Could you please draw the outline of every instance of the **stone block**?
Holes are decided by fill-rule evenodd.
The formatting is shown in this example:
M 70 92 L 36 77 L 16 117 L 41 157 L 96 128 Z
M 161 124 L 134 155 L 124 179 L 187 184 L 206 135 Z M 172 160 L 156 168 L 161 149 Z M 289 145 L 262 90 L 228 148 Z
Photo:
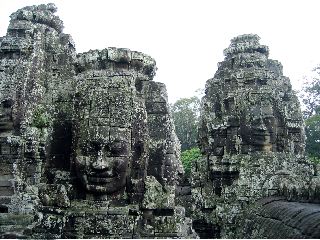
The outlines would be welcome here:
M 115 62 L 128 63 L 130 63 L 131 59 L 131 51 L 129 49 L 121 48 L 108 48 L 108 59 Z
M 14 177 L 11 175 L 0 175 L 0 187 L 12 187 L 12 183 L 11 179 L 12 181 Z
M 0 196 L 12 196 L 14 193 L 14 189 L 10 186 L 11 187 L 5 186 L 1 186 L 0 189 Z
M 0 166 L 1 166 L 0 173 L 0 175 L 9 175 L 13 173 L 13 164 L 7 163 L 2 163 Z
M 11 197 L 9 196 L 0 196 L 0 205 L 7 205 L 11 203 Z
M 4 155 L 10 155 L 11 153 L 10 148 L 11 150 L 11 147 L 9 143 L 1 143 L 1 154 Z
M 167 104 L 168 103 L 162 102 L 146 102 L 146 107 L 147 113 L 152 114 L 168 114 L 169 110 Z

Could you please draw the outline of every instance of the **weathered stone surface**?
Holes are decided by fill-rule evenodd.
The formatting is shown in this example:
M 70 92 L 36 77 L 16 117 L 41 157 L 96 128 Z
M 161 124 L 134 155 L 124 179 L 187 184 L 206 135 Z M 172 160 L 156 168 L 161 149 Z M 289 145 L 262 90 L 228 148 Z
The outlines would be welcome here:
M 200 140 L 203 151 L 211 151 L 211 155 L 216 156 L 243 154 L 259 151 L 270 152 L 291 152 L 297 154 L 302 154 L 304 150 L 304 135 L 303 122 L 298 100 L 291 87 L 290 80 L 282 75 L 282 67 L 280 63 L 274 60 L 268 59 L 268 48 L 259 44 L 259 37 L 255 35 L 243 35 L 232 39 L 230 47 L 224 51 L 226 55 L 225 61 L 219 63 L 219 67 L 213 79 L 208 80 L 206 84 L 206 95 L 203 100 L 200 133 Z
M 185 217 L 184 208 L 175 206 L 175 189 L 178 176 L 183 172 L 180 160 L 180 147 L 170 115 L 165 85 L 152 81 L 156 71 L 156 62 L 148 55 L 125 48 L 106 48 L 76 55 L 75 46 L 70 36 L 63 33 L 63 22 L 55 15 L 56 7 L 52 4 L 25 7 L 12 14 L 7 34 L 0 39 L 0 99 L 1 103 L 0 136 L 0 197 L 1 221 L 5 223 L 0 229 L 0 237 L 65 238 L 135 238 L 146 237 L 157 238 L 173 237 L 178 238 L 197 237 L 191 227 L 191 220 Z M 21 216 L 33 216 L 35 220 L 14 222 L 10 221 Z
M 283 76 L 281 63 L 268 58 L 269 51 L 267 46 L 260 45 L 258 35 L 249 34 L 235 37 L 228 48 L 224 50 L 225 60 L 218 64 L 218 69 L 214 77 L 206 82 L 205 95 L 202 100 L 201 119 L 199 131 L 200 147 L 204 157 L 194 163 L 191 176 L 192 214 L 195 229 L 201 237 L 216 238 L 227 238 L 242 237 L 236 232 L 243 227 L 244 214 L 256 200 L 270 196 L 282 195 L 287 189 L 294 190 L 296 198 L 290 200 L 302 200 L 301 195 L 314 184 L 313 167 L 304 157 L 304 146 L 305 142 L 304 127 L 298 99 L 292 90 L 289 79 Z M 283 235 L 289 238 L 293 235 Z M 212 236 L 207 235 L 211 231 Z M 259 237 L 265 237 L 262 233 Z
M 304 158 L 304 128 L 298 100 L 291 88 L 289 79 L 283 76 L 281 63 L 268 59 L 269 48 L 260 44 L 258 35 L 242 35 L 233 39 L 229 48 L 225 50 L 225 61 L 221 62 L 214 78 L 207 81 L 206 94 L 203 98 L 199 137 L 203 158 L 193 163 L 191 179 L 184 179 L 180 156 L 180 148 L 169 109 L 165 84 L 152 81 L 157 69 L 155 60 L 143 53 L 124 48 L 109 48 L 76 54 L 75 45 L 70 35 L 63 33 L 63 22 L 55 15 L 56 7 L 52 4 L 24 7 L 12 14 L 6 37 L 0 37 L 0 238 L 186 238 L 253 237 L 319 237 L 319 204 L 320 184 L 319 171 Z M 279 232 L 267 232 L 270 225 L 273 230 L 280 226 Z
M 1 197 L 10 200 L 1 203 L 1 207 L 10 214 L 22 215 L 20 214 L 35 214 L 39 199 L 37 186 L 43 178 L 43 167 L 54 152 L 53 148 L 49 149 L 50 136 L 59 127 L 59 123 L 54 127 L 50 124 L 54 122 L 61 122 L 56 113 L 64 111 L 58 107 L 53 97 L 61 89 L 69 89 L 67 80 L 74 75 L 73 64 L 75 57 L 74 45 L 70 36 L 62 33 L 63 26 L 61 20 L 53 14 L 56 10 L 54 5 L 48 4 L 23 8 L 12 14 L 10 22 L 6 36 L 2 37 L 0 43 L 0 83 L 1 119 L 0 127 L 1 149 L 1 169 L 12 176 L 10 180 L 11 184 L 1 188 Z M 8 225 L 2 229 L 1 233 L 18 231 L 23 234 L 23 225 Z
M 252 209 L 246 217 L 245 224 L 242 224 L 240 236 L 244 238 L 319 238 L 320 234 L 319 222 L 320 214 L 320 208 L 318 204 L 305 203 L 284 201 L 283 198 L 270 198 L 266 199 L 260 200 L 251 206 Z

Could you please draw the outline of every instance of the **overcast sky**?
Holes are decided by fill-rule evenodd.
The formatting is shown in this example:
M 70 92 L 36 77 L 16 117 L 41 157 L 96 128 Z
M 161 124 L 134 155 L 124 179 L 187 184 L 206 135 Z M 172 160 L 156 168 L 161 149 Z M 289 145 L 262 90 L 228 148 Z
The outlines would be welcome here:
M 255 33 L 261 37 L 260 43 L 270 46 L 270 58 L 280 61 L 284 67 L 284 74 L 290 78 L 294 89 L 299 90 L 301 86 L 302 77 L 308 74 L 315 65 L 320 63 L 319 57 L 320 53 L 320 0 L 287 1 L 281 0 L 209 0 L 109 0 L 6 0 L 0 0 L 0 36 L 5 35 L 11 13 L 25 6 L 51 2 L 55 3 L 58 8 L 57 16 L 59 15 L 65 26 L 64 32 L 71 34 L 76 44 L 77 52 L 83 52 L 92 49 L 101 49 L 109 47 L 120 47 L 143 52 L 153 57 L 157 61 L 158 70 L 154 80 L 165 83 L 168 89 L 169 101 L 173 102 L 180 98 L 194 96 L 197 89 L 204 88 L 207 79 L 212 78 L 217 68 L 217 63 L 223 60 L 223 50 L 228 47 L 232 38 L 240 34 Z

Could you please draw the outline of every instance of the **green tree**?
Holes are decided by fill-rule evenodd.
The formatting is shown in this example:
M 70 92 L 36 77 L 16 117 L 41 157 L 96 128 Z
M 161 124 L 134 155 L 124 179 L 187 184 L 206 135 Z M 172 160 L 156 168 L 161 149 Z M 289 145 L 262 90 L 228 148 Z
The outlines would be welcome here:
M 306 128 L 305 127 L 307 140 L 306 141 L 306 154 L 316 162 L 320 162 L 320 66 L 316 66 L 318 67 L 314 68 L 310 77 L 306 79 L 306 83 L 304 85 L 302 95 L 302 100 L 305 108 L 303 112 L 305 120 Z
M 315 162 L 320 163 L 320 115 L 318 111 L 318 114 L 316 114 L 310 117 L 305 121 L 306 125 L 306 138 L 307 136 L 306 145 L 306 152 Z
M 172 114 L 174 122 L 177 135 L 181 143 L 181 150 L 184 151 L 192 148 L 197 146 L 197 139 L 198 131 L 197 131 L 200 112 L 200 100 L 197 96 L 189 98 L 182 98 L 176 101 L 171 107 Z
M 201 153 L 199 148 L 197 147 L 195 147 L 188 150 L 183 151 L 181 154 L 181 159 L 185 172 L 186 175 L 190 175 L 191 170 L 191 166 L 192 162 L 200 158 L 201 157 Z

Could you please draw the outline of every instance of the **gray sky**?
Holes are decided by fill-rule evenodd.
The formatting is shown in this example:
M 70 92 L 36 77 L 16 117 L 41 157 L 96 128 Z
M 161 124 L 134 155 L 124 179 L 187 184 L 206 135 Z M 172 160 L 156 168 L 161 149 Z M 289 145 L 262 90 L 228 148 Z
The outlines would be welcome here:
M 204 88 L 207 79 L 212 78 L 217 68 L 217 63 L 223 60 L 223 50 L 228 47 L 231 39 L 239 34 L 252 33 L 258 34 L 261 38 L 260 42 L 270 47 L 270 58 L 280 61 L 284 67 L 284 75 L 290 77 L 294 90 L 300 90 L 303 75 L 307 75 L 315 65 L 320 63 L 320 33 L 319 29 L 320 19 L 320 0 L 287 1 L 281 0 L 150 0 L 41 0 L 0 0 L 0 36 L 5 35 L 9 20 L 9 15 L 18 9 L 25 6 L 51 2 L 55 3 L 58 8 L 57 14 L 63 20 L 65 28 L 63 32 L 71 34 L 76 44 L 77 52 L 83 52 L 92 49 L 102 49 L 108 47 L 120 47 L 143 52 L 150 55 L 157 61 L 158 71 L 154 80 L 165 83 L 168 89 L 169 101 L 173 102 L 180 98 L 194 96 L 197 89 Z

